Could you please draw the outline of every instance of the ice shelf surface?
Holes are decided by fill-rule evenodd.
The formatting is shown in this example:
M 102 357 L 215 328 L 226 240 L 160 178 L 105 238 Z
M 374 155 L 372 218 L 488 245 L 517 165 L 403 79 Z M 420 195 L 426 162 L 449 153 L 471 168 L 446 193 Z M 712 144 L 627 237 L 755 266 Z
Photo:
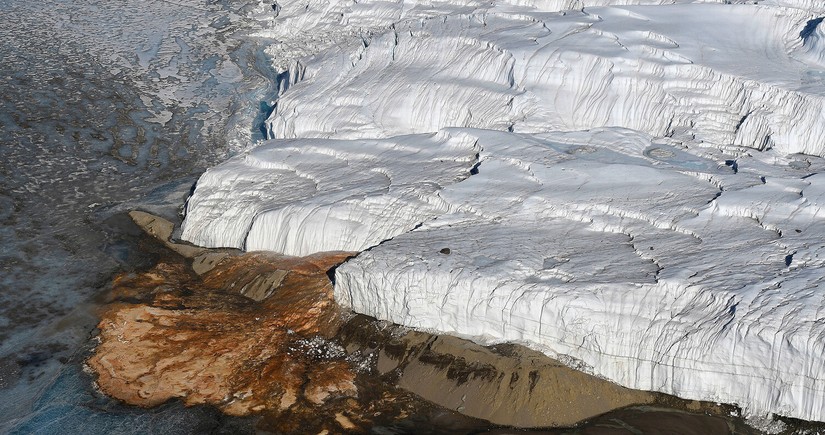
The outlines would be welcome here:
M 774 414 L 825 421 L 825 293 L 819 286 L 825 273 L 825 110 L 825 6 L 809 0 L 746 2 L 635 1 L 558 1 L 468 2 L 331 2 L 283 5 L 268 35 L 280 38 L 271 53 L 302 55 L 297 34 L 314 43 L 315 54 L 283 63 L 279 97 L 266 125 L 270 141 L 203 174 L 188 204 L 182 237 L 200 245 L 272 250 L 297 255 L 332 249 L 364 251 L 336 269 L 336 300 L 355 311 L 404 325 L 459 335 L 484 343 L 521 342 L 628 387 L 666 392 L 687 398 L 736 403 L 752 415 Z

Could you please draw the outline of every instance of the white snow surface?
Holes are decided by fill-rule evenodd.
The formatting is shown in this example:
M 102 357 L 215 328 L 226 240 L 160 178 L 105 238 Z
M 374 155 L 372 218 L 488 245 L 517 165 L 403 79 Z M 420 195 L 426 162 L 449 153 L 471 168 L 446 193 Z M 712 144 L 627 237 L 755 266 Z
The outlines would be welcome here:
M 278 100 L 278 109 L 267 121 L 270 138 L 314 137 L 361 138 L 427 132 L 447 127 L 506 129 L 529 133 L 617 126 L 638 130 L 656 136 L 673 136 L 720 145 L 733 145 L 821 155 L 825 152 L 825 122 L 823 78 L 819 58 L 825 50 L 816 28 L 801 35 L 816 15 L 804 9 L 758 5 L 680 4 L 656 6 L 597 7 L 563 13 L 506 5 L 461 13 L 400 21 L 383 33 L 365 37 L 356 48 L 325 52 L 302 69 L 304 80 Z
M 692 399 L 736 403 L 753 415 L 779 414 L 809 420 L 825 421 L 825 292 L 818 287 L 825 277 L 825 35 L 823 3 L 811 0 L 736 1 L 732 2 L 567 0 L 493 2 L 317 1 L 283 4 L 266 36 L 280 40 L 270 52 L 283 70 L 276 107 L 266 124 L 270 141 L 204 173 L 188 203 L 181 237 L 199 245 L 271 250 L 294 255 L 330 250 L 364 251 L 336 269 L 335 298 L 355 311 L 404 325 L 463 336 L 482 343 L 521 342 L 631 388 L 665 392 Z
M 443 187 L 466 178 L 477 159 L 476 139 L 470 135 L 438 133 L 381 140 L 352 140 L 301 139 L 270 142 L 208 171 L 199 179 L 195 193 L 188 199 L 186 220 L 183 225 L 182 238 L 203 246 L 242 248 L 248 250 L 270 250 L 292 255 L 306 255 L 317 252 L 339 250 L 361 251 L 411 229 L 419 223 L 449 211 L 449 205 L 437 195 Z

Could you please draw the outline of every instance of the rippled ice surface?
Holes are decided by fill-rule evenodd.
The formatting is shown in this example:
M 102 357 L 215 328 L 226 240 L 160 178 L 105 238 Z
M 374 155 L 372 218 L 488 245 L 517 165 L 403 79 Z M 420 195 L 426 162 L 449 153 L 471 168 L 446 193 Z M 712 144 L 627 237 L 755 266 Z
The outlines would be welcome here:
M 122 211 L 141 207 L 173 218 L 196 177 L 205 167 L 217 163 L 260 137 L 261 101 L 271 98 L 268 77 L 273 77 L 260 52 L 260 40 L 245 36 L 266 23 L 272 11 L 269 4 L 255 1 L 145 0 L 137 3 L 118 0 L 0 0 L 0 181 L 0 402 L 0 432 L 53 432 L 99 431 L 196 430 L 206 424 L 223 425 L 209 410 L 181 411 L 173 404 L 146 414 L 124 409 L 91 394 L 88 380 L 78 368 L 95 319 L 91 303 L 115 271 L 141 263 L 129 248 L 137 235 L 124 230 Z

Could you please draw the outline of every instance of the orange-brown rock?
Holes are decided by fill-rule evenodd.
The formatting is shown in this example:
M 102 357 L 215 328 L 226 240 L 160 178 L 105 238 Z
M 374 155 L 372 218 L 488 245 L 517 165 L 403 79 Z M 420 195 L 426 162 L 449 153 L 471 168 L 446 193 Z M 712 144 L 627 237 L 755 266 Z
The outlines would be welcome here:
M 230 414 L 243 415 L 262 410 L 284 410 L 298 403 L 319 404 L 331 398 L 356 395 L 354 373 L 344 360 L 332 361 L 325 352 L 307 352 L 306 345 L 325 346 L 315 337 L 331 337 L 341 324 L 341 316 L 334 302 L 327 271 L 347 257 L 349 253 L 330 253 L 301 258 L 287 257 L 266 253 L 252 253 L 227 257 L 201 277 L 182 261 L 162 263 L 145 273 L 122 275 L 114 281 L 109 304 L 101 314 L 99 344 L 88 364 L 98 376 L 97 382 L 102 392 L 131 404 L 151 407 L 177 397 L 187 404 L 214 404 Z M 268 295 L 259 302 L 244 296 L 244 290 L 256 285 L 257 296 Z M 261 283 L 261 278 L 275 274 L 278 278 Z
M 355 383 L 355 374 L 349 366 L 350 365 L 340 361 L 332 361 L 321 364 L 308 374 L 309 381 L 304 389 L 304 397 L 311 403 L 318 405 L 322 404 L 333 395 L 347 394 L 351 396 L 357 395 L 357 389 Z

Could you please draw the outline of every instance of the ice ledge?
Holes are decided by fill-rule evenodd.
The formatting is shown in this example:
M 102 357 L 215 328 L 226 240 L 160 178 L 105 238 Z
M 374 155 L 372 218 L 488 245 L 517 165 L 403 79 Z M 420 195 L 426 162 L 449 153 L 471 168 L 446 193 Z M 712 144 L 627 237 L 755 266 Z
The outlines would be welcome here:
M 363 250 L 411 229 L 423 221 L 448 211 L 448 205 L 438 196 L 442 188 L 466 178 L 476 161 L 479 150 L 474 137 L 459 132 L 441 133 L 380 140 L 341 141 L 317 139 L 275 140 L 209 170 L 200 178 L 194 193 L 188 200 L 182 230 L 182 238 L 198 245 L 208 247 L 229 247 L 249 250 L 268 250 L 290 255 L 306 255 L 317 252 L 341 250 Z
M 527 135 L 486 130 L 448 129 L 435 134 L 407 136 L 383 140 L 277 140 L 205 173 L 189 203 L 183 234 L 194 243 L 272 250 L 295 255 L 333 249 L 368 250 L 336 269 L 335 299 L 357 312 L 404 325 L 468 337 L 483 343 L 511 341 L 581 361 L 594 372 L 630 388 L 660 391 L 691 399 L 736 403 L 752 414 L 775 413 L 808 420 L 825 420 L 825 296 L 817 290 L 825 274 L 825 245 L 818 230 L 825 218 L 825 160 L 816 157 L 784 156 L 774 152 L 730 154 L 696 144 L 686 145 L 622 129 Z

